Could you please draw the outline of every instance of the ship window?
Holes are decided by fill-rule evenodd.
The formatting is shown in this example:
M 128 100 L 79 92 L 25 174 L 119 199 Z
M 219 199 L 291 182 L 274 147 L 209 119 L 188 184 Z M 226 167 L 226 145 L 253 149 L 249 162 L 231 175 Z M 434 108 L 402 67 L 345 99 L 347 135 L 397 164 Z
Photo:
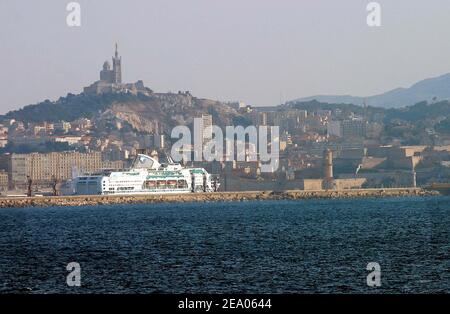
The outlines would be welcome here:
M 117 190 L 120 191 L 127 191 L 134 190 L 134 187 L 118 187 Z
M 177 181 L 175 180 L 168 180 L 167 183 L 167 187 L 171 189 L 177 188 Z
M 154 162 L 153 161 L 150 157 L 142 155 L 139 155 L 134 162 L 132 168 L 139 169 L 152 168 Z
M 185 189 L 183 188 L 187 188 L 187 184 L 186 180 L 178 180 L 178 188 Z
M 160 189 L 165 189 L 166 187 L 166 181 L 164 180 L 158 180 L 157 183 L 157 188 Z
M 148 189 L 155 189 L 156 187 L 156 181 L 150 180 L 146 181 L 145 182 L 145 188 Z

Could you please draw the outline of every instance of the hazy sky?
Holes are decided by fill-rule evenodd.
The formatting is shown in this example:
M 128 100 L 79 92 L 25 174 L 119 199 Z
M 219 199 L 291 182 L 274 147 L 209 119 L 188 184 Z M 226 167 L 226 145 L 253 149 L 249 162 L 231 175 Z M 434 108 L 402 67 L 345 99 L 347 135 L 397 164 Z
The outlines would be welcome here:
M 368 0 L 82 0 L 77 1 L 81 4 L 81 28 L 69 28 L 66 23 L 66 5 L 71 1 L 57 0 L 24 1 L 20 0 L 0 0 L 0 113 L 47 99 L 53 100 L 68 93 L 80 93 L 83 87 L 97 80 L 103 62 L 112 57 L 116 40 L 122 57 L 123 80 L 131 83 L 141 78 L 147 86 L 158 92 L 189 90 L 195 96 L 223 100 L 240 100 L 255 105 L 275 105 L 282 101 L 318 94 L 348 94 L 367 96 L 402 86 L 407 87 L 419 80 L 450 72 L 450 0 L 378 0 L 382 7 L 382 27 L 370 28 L 366 23 Z

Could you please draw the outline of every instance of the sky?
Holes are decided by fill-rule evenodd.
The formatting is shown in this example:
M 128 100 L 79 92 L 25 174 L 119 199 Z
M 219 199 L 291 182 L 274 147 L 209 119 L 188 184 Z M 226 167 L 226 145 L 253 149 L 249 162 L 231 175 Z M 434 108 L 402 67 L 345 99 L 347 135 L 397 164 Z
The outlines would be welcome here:
M 157 92 L 188 90 L 197 97 L 226 101 L 242 101 L 255 106 L 275 105 L 288 100 L 320 94 L 351 94 L 357 96 L 369 96 L 399 87 L 407 87 L 420 80 L 450 72 L 450 0 L 378 0 L 381 7 L 381 27 L 369 27 L 366 21 L 368 0 L 79 0 L 81 11 L 81 27 L 69 27 L 66 22 L 68 0 L 0 0 L 0 114 L 48 99 L 55 100 L 70 93 L 80 93 L 84 87 L 99 79 L 99 72 L 105 59 L 110 61 L 117 41 L 122 59 L 122 78 L 126 82 L 144 81 L 145 85 Z

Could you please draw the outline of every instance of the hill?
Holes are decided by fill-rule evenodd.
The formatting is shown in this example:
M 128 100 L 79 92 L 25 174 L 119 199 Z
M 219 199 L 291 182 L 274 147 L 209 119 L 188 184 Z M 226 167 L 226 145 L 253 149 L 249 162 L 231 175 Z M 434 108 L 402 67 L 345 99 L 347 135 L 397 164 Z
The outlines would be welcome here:
M 340 103 L 360 105 L 366 104 L 366 105 L 375 107 L 392 108 L 397 108 L 414 105 L 415 104 L 423 101 L 444 100 L 450 99 L 450 73 L 440 76 L 423 80 L 415 84 L 408 88 L 397 88 L 378 95 L 363 97 L 347 95 L 319 95 L 297 99 L 293 102 L 299 101 L 304 102 L 314 100 L 325 103 Z
M 130 126 L 135 131 L 139 133 L 152 133 L 157 127 L 160 131 L 167 132 L 177 125 L 188 125 L 192 123 L 194 117 L 198 117 L 202 114 L 213 114 L 214 123 L 220 126 L 230 125 L 237 119 L 244 119 L 234 109 L 218 101 L 197 98 L 187 93 L 155 93 L 150 95 L 123 93 L 107 93 L 99 95 L 88 95 L 83 93 L 78 95 L 69 94 L 53 102 L 47 100 L 37 104 L 26 106 L 19 110 L 11 111 L 0 117 L 0 119 L 14 119 L 28 123 L 32 122 L 36 123 L 43 122 L 71 121 L 81 118 L 87 118 L 95 120 L 95 124 L 99 127 L 109 125 L 113 122 L 119 122 Z

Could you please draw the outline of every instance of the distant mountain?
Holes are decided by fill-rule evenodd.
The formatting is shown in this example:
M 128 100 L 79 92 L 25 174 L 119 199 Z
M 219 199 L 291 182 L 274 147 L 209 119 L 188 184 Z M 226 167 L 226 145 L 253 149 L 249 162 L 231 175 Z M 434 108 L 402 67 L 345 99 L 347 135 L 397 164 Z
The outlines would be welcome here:
M 363 105 L 364 103 L 369 106 L 389 108 L 397 108 L 414 105 L 415 104 L 424 101 L 432 102 L 435 97 L 437 101 L 450 99 L 450 73 L 441 76 L 423 80 L 415 84 L 408 88 L 399 88 L 377 95 L 365 97 L 360 97 L 348 95 L 319 95 L 297 99 L 293 102 L 304 102 L 314 100 L 324 103 L 343 103 L 348 104 Z

